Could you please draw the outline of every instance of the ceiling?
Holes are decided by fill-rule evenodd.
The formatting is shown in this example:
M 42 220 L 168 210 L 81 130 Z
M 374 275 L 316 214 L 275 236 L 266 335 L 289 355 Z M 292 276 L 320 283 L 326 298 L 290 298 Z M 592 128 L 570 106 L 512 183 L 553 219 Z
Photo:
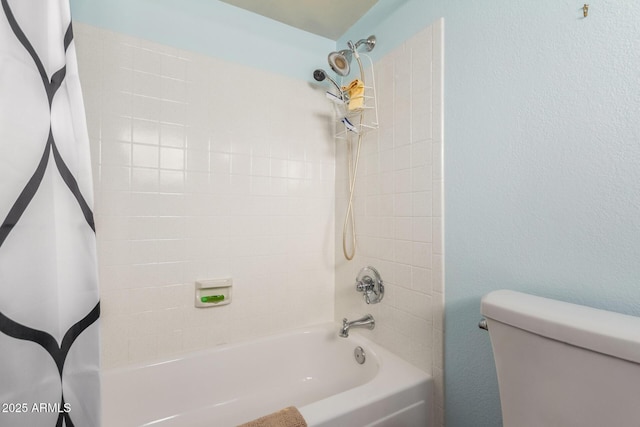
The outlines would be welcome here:
M 245 0 L 220 0 L 224 2 L 295 27 L 336 41 L 379 0 Z

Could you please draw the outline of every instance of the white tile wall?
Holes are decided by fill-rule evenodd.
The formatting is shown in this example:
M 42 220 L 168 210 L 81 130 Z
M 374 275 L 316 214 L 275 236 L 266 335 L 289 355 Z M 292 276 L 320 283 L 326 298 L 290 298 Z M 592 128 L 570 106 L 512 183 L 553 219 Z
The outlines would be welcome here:
M 96 190 L 95 205 L 102 304 L 102 360 L 104 368 L 151 359 L 303 325 L 334 319 L 334 179 L 335 151 L 328 118 L 332 112 L 321 91 L 313 90 L 307 83 L 255 69 L 121 35 L 78 23 L 74 29 L 91 143 Z M 208 309 L 193 308 L 194 280 L 221 277 L 233 277 L 233 303 Z
M 437 416 L 442 426 L 443 400 L 443 306 L 442 39 L 443 23 L 439 20 L 375 64 L 380 129 L 364 138 L 356 195 L 358 253 L 355 260 L 347 263 L 342 256 L 341 232 L 347 195 L 345 145 L 334 145 L 330 123 L 330 107 L 321 92 L 312 90 L 307 83 L 76 23 L 74 28 L 91 142 L 96 191 L 95 205 L 102 301 L 103 367 L 109 367 L 152 359 L 335 318 L 354 318 L 371 311 L 378 323 L 371 337 L 418 367 L 435 375 Z M 193 282 L 198 279 L 228 276 L 234 279 L 233 304 L 216 308 L 196 310 L 193 306 Z M 358 269 L 371 264 L 381 271 L 388 289 L 382 304 L 368 306 L 352 287 Z
M 346 261 L 342 252 L 342 226 L 348 198 L 346 147 L 344 143 L 337 145 L 336 175 L 336 321 L 346 317 L 353 319 L 370 312 L 377 319 L 374 331 L 357 330 L 434 376 L 436 387 L 436 425 L 443 425 L 443 314 L 444 294 L 443 271 L 443 191 L 442 157 L 443 135 L 442 131 L 443 85 L 442 67 L 443 49 L 443 21 L 440 20 L 416 35 L 374 64 L 380 126 L 378 130 L 365 136 L 360 160 L 355 199 L 357 250 L 354 260 Z M 385 297 L 379 305 L 367 305 L 354 287 L 356 275 L 361 268 L 368 265 L 378 268 L 385 283 Z

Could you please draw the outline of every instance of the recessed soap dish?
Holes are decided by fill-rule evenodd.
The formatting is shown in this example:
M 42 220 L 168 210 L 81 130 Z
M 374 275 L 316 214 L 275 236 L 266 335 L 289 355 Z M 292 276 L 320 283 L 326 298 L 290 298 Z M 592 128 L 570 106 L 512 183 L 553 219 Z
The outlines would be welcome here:
M 195 307 L 202 308 L 214 307 L 229 304 L 231 301 L 231 296 L 232 278 L 225 278 L 223 279 L 212 279 L 196 281 L 195 284 L 195 299 L 194 303 Z

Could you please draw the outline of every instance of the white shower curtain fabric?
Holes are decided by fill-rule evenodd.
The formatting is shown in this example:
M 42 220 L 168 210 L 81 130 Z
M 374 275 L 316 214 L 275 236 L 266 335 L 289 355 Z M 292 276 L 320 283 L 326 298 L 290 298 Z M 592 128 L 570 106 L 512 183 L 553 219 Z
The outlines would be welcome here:
M 0 0 L 0 140 L 0 239 L 0 427 L 100 427 L 99 338 L 98 322 L 100 311 L 97 277 L 95 230 L 92 210 L 93 198 L 89 144 L 76 59 L 68 0 Z

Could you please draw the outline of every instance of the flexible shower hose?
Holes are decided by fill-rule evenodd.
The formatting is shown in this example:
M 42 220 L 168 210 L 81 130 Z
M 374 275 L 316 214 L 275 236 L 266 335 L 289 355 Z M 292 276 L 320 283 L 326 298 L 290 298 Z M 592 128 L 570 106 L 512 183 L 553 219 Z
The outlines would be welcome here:
M 347 153 L 349 184 L 349 198 L 343 226 L 342 241 L 343 252 L 346 259 L 351 260 L 354 258 L 356 251 L 355 216 L 354 217 L 353 201 L 359 160 L 362 141 L 362 133 L 364 117 L 364 109 L 360 112 L 359 119 L 358 136 L 356 150 L 355 163 L 353 159 L 353 148 L 352 140 L 347 132 Z M 358 53 L 354 49 L 354 55 L 358 63 L 361 81 L 365 86 L 365 79 L 363 67 Z M 348 228 L 349 222 L 351 225 L 351 251 L 347 249 Z

